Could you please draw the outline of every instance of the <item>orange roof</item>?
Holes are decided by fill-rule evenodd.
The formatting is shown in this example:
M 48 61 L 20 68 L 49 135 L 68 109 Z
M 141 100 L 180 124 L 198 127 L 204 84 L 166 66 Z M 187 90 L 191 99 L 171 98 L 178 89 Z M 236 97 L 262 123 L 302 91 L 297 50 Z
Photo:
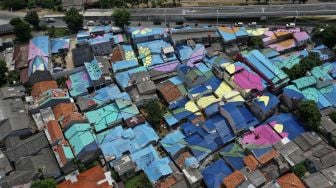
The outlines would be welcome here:
M 244 182 L 245 178 L 244 174 L 240 171 L 237 170 L 231 174 L 223 179 L 223 184 L 226 186 L 224 187 L 231 188 L 235 188 Z
M 271 151 L 263 155 L 259 158 L 257 160 L 261 163 L 259 164 L 264 164 L 268 162 L 274 158 L 274 157 L 278 156 L 279 153 L 275 150 L 273 148 Z
M 168 177 L 158 182 L 155 186 L 155 188 L 169 188 L 176 184 L 177 182 L 174 176 L 169 176 L 171 177 Z
M 123 50 L 119 44 L 116 48 L 114 48 L 111 54 L 110 62 L 112 63 L 124 60 L 124 54 Z
M 191 121 L 194 125 L 195 124 L 202 122 L 206 122 L 204 121 L 206 120 L 203 114 L 197 117 Z
M 290 173 L 286 174 L 282 176 L 277 179 L 277 183 L 282 187 L 280 188 L 302 188 L 306 187 L 304 185 L 299 178 L 300 177 L 298 177 L 293 173 Z
M 61 126 L 62 128 L 66 128 L 66 127 L 70 126 L 70 124 L 77 122 L 85 122 L 85 119 L 82 114 L 78 113 L 79 112 L 75 112 L 70 114 L 66 116 L 65 116 L 61 122 Z
M 60 160 L 63 165 L 67 164 L 68 161 L 66 157 L 62 146 L 64 145 L 69 146 L 69 144 L 65 139 L 64 141 L 63 139 L 62 144 L 59 144 L 53 147 L 53 150 L 58 153 Z
M 37 83 L 32 86 L 31 95 L 35 98 L 39 96 L 46 91 L 50 90 L 51 89 L 57 89 L 58 87 L 57 82 L 55 81 L 42 81 Z
M 74 103 L 61 103 L 57 104 L 54 108 L 53 106 L 53 112 L 56 120 L 59 120 L 63 115 L 63 119 L 66 115 L 67 116 L 77 111 L 77 109 Z
M 170 103 L 171 102 L 175 100 L 182 95 L 181 94 L 181 93 L 179 89 L 173 84 L 169 82 L 164 83 L 159 89 L 158 89 L 162 95 L 166 102 Z
M 114 187 L 112 185 L 108 185 L 108 182 L 105 181 L 104 183 L 98 185 L 97 183 L 102 180 L 105 179 L 104 171 L 103 168 L 98 165 L 85 171 L 85 172 L 80 173 L 77 177 L 77 182 L 71 183 L 71 181 L 69 180 L 65 181 L 58 185 L 58 188 L 110 188 Z
M 63 140 L 64 138 L 62 131 L 58 123 L 59 122 L 55 120 L 51 120 L 47 123 L 46 127 L 50 136 L 51 142 L 53 143 L 59 140 Z
M 259 163 L 255 158 L 253 155 L 249 155 L 245 157 L 244 157 L 243 161 L 246 166 L 252 171 L 254 171 L 257 167 L 259 164 Z

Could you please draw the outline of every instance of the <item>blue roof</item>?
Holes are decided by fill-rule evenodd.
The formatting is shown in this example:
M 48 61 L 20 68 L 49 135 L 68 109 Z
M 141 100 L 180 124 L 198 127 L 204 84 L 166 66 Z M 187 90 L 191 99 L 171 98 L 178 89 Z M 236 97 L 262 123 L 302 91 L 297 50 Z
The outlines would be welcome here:
M 237 144 L 235 143 L 230 143 L 230 144 L 224 147 L 220 152 L 220 153 L 227 163 L 231 165 L 235 170 L 240 170 L 245 166 L 244 163 L 243 159 L 245 156 L 244 150 Z
M 103 43 L 110 42 L 110 37 L 108 36 L 104 37 L 97 37 L 89 40 L 90 45 L 100 44 Z
M 152 183 L 153 183 L 160 179 L 161 177 L 166 176 L 172 173 L 174 173 L 169 165 L 170 161 L 171 162 L 168 157 L 167 157 L 156 160 L 155 160 L 149 164 L 149 165 L 144 168 L 144 171 L 147 176 Z
M 167 152 L 173 156 L 177 153 L 182 149 L 185 148 L 186 145 L 184 141 L 185 136 L 180 130 L 176 130 L 172 132 L 171 132 L 164 137 L 160 142 L 163 147 L 164 147 Z
M 112 27 L 107 25 L 108 26 L 98 25 L 100 26 L 95 26 L 89 31 L 92 32 L 103 32 L 107 33 L 112 31 Z
M 263 95 L 263 96 L 255 98 L 252 100 L 253 104 L 260 107 L 259 109 L 263 110 L 261 111 L 265 113 L 266 113 L 270 110 L 275 108 L 280 102 L 280 101 L 277 96 L 274 95 L 268 92 L 265 92 Z M 265 99 L 268 101 L 263 100 L 261 99 Z
M 131 157 L 132 159 L 136 164 L 139 169 L 144 169 L 152 162 L 156 160 L 160 159 L 160 157 L 158 153 L 152 145 L 150 145 L 142 149 L 131 154 Z
M 291 85 L 293 86 L 291 87 L 288 87 L 287 85 L 287 87 L 283 89 L 283 93 L 284 95 L 289 97 L 293 99 L 296 98 L 294 99 L 300 100 L 304 98 L 304 95 L 297 89 L 295 89 L 291 88 L 296 86 Z
M 65 49 L 69 49 L 70 45 L 70 39 L 66 37 L 60 37 L 62 38 L 57 38 L 51 39 L 51 53 L 59 53 L 60 50 Z
M 84 63 L 86 70 L 89 75 L 91 80 L 96 81 L 100 79 L 101 79 L 103 73 L 99 65 L 98 64 L 97 60 L 94 58 L 90 63 L 86 62 Z
M 201 172 L 206 185 L 209 188 L 220 188 L 222 184 L 222 182 L 224 178 L 232 173 L 234 173 L 233 172 L 227 164 L 221 159 L 220 159 L 211 164 Z
M 189 46 L 184 45 L 182 46 L 177 46 L 176 49 L 178 56 L 179 57 L 181 61 L 188 60 L 189 60 L 193 63 L 201 61 L 204 57 L 206 52 L 205 48 L 203 44 L 196 44 L 194 49 Z
M 280 124 L 284 127 L 283 128 L 282 132 L 278 133 L 283 137 L 287 137 L 291 140 L 294 140 L 297 136 L 301 135 L 301 133 L 305 132 L 305 130 L 304 126 L 300 123 L 296 117 L 289 113 L 282 113 L 273 116 L 266 120 L 271 126 L 275 123 L 276 124 Z
M 117 62 L 112 63 L 112 68 L 114 73 L 118 72 L 122 70 L 133 68 L 138 66 L 139 64 L 137 60 L 136 59 L 132 59 L 130 60 L 125 60 Z
M 155 131 L 150 127 L 148 123 L 147 123 L 136 126 L 135 128 L 123 129 L 120 125 L 112 129 L 103 132 L 97 135 L 98 140 L 102 151 L 106 159 L 107 158 L 111 157 L 114 159 L 120 159 L 123 153 L 127 152 L 133 153 L 138 151 L 145 147 L 152 142 L 158 140 L 159 138 Z
M 147 71 L 146 67 L 140 66 L 141 67 L 134 68 L 127 71 L 116 73 L 115 76 L 116 81 L 121 88 L 124 89 L 129 86 L 130 76 L 134 73 L 143 71 Z
M 162 28 L 152 28 L 136 27 L 130 27 L 129 30 L 130 33 L 131 31 L 132 38 L 149 37 L 147 36 L 158 35 L 165 35 L 167 30 L 168 29 Z
M 229 102 L 220 107 L 220 109 L 224 111 L 232 118 L 234 125 L 231 125 L 231 127 L 235 127 L 235 131 L 247 130 L 250 127 L 252 127 L 258 124 L 259 124 L 259 122 L 256 117 L 252 114 L 244 104 L 243 102 Z
M 116 100 L 117 99 L 131 100 L 130 97 L 127 92 L 121 92 L 117 86 L 115 85 L 110 85 L 97 90 L 92 94 L 84 96 L 86 98 L 93 99 L 97 104 L 101 104 Z
M 191 156 L 191 157 L 186 158 L 184 162 L 186 163 L 184 163 L 186 167 L 195 168 L 197 168 L 199 166 L 199 162 L 195 157 Z

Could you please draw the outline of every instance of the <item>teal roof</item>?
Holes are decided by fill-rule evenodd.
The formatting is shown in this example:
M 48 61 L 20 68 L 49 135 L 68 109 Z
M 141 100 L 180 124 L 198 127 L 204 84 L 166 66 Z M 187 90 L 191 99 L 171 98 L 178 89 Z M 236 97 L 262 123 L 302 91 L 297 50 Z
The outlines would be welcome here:
M 99 80 L 101 77 L 103 73 L 102 72 L 102 71 L 97 62 L 96 59 L 93 59 L 90 63 L 86 62 L 84 64 L 87 71 L 92 81 L 93 80 Z
M 292 81 L 297 88 L 301 90 L 301 89 L 309 87 L 314 85 L 315 83 L 316 85 L 316 78 L 312 76 L 304 76 L 306 77 L 302 77 L 298 79 Z
M 73 151 L 72 153 L 71 147 L 63 145 L 63 147 L 62 145 L 63 151 L 67 160 L 70 160 L 74 158 Z
M 96 140 L 96 137 L 94 133 L 92 132 L 90 124 L 84 123 L 79 123 L 72 125 L 64 134 L 66 138 L 67 138 L 73 149 L 75 153 L 75 155 L 77 155 L 88 145 Z

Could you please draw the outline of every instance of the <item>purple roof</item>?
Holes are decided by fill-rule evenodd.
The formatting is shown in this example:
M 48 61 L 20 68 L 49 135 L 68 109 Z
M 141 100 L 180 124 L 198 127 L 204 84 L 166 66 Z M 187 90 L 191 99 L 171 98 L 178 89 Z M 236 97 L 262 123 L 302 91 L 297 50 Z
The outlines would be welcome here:
M 308 40 L 310 37 L 305 31 L 301 32 L 298 32 L 293 34 L 293 36 L 297 42 Z

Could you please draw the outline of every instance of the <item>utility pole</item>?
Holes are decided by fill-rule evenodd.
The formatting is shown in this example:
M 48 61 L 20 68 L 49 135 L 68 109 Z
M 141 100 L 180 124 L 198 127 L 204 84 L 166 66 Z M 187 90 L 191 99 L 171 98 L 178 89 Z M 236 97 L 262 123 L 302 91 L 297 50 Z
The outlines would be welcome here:
M 216 13 L 217 17 L 216 15 L 217 19 L 216 18 L 217 21 L 217 27 L 218 25 L 218 16 L 219 10 L 218 9 L 216 10 L 217 14 Z

